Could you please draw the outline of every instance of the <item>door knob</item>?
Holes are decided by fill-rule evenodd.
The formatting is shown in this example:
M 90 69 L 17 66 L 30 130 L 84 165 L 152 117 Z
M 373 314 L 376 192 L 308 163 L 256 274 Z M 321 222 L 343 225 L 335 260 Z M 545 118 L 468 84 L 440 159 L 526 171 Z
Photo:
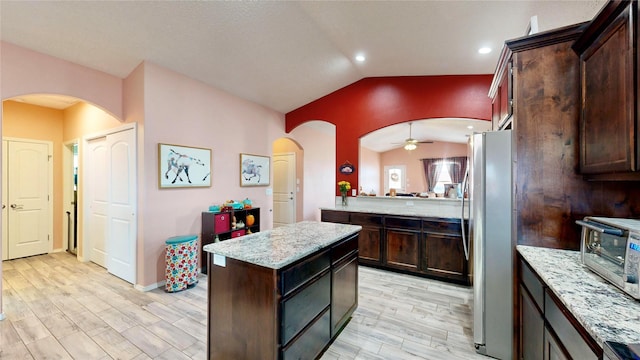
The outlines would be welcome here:
M 17 204 L 11 204 L 10 207 L 15 210 L 18 210 L 23 208 L 23 205 Z

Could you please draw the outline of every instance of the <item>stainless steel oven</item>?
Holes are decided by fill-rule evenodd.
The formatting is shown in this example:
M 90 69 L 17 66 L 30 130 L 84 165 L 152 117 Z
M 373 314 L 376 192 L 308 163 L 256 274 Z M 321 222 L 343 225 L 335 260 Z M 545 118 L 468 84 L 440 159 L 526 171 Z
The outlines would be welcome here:
M 640 271 L 640 220 L 631 219 L 596 217 L 586 217 L 576 223 L 582 226 L 581 256 L 582 263 L 587 267 L 631 296 L 636 299 L 640 299 L 639 275 Z

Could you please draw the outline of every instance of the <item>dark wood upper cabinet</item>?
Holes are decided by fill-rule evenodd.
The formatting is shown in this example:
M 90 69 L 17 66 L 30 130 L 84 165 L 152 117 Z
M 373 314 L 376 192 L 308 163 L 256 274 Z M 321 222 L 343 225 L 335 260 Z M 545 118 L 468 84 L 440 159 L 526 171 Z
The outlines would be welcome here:
M 580 170 L 588 179 L 599 180 L 640 180 L 640 176 L 638 159 L 640 155 L 638 120 L 637 115 L 637 91 L 634 86 L 638 84 L 637 61 L 637 50 L 638 5 L 637 1 L 611 1 L 606 5 L 572 46 L 580 59 L 580 94 L 581 98 L 580 125 Z
M 492 130 L 507 129 L 511 128 L 511 124 L 513 112 L 513 86 L 512 84 L 513 78 L 511 52 L 508 50 L 501 53 L 494 80 L 490 89 L 489 95 L 492 100 Z

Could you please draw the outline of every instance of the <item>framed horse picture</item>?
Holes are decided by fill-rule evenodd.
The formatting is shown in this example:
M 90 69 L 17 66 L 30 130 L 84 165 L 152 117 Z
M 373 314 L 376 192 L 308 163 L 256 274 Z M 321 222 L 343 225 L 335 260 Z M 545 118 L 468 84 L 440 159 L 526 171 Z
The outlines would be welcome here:
M 240 153 L 240 186 L 268 186 L 270 183 L 270 157 Z
M 159 171 L 159 188 L 209 187 L 211 186 L 211 162 L 212 156 L 211 149 L 184 146 L 159 143 L 158 146 Z

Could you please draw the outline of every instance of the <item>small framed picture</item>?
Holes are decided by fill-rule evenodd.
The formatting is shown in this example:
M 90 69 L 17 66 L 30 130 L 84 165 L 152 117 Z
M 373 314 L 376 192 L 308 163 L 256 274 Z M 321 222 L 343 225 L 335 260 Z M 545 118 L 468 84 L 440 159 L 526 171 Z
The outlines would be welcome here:
M 240 153 L 240 186 L 268 186 L 270 183 L 270 157 L 264 156 Z
M 342 174 L 348 175 L 353 174 L 355 170 L 355 166 L 349 162 L 347 162 L 339 166 L 339 172 Z
M 159 171 L 159 188 L 209 187 L 211 186 L 211 165 L 212 153 L 211 149 L 201 148 L 159 143 L 158 146 Z

